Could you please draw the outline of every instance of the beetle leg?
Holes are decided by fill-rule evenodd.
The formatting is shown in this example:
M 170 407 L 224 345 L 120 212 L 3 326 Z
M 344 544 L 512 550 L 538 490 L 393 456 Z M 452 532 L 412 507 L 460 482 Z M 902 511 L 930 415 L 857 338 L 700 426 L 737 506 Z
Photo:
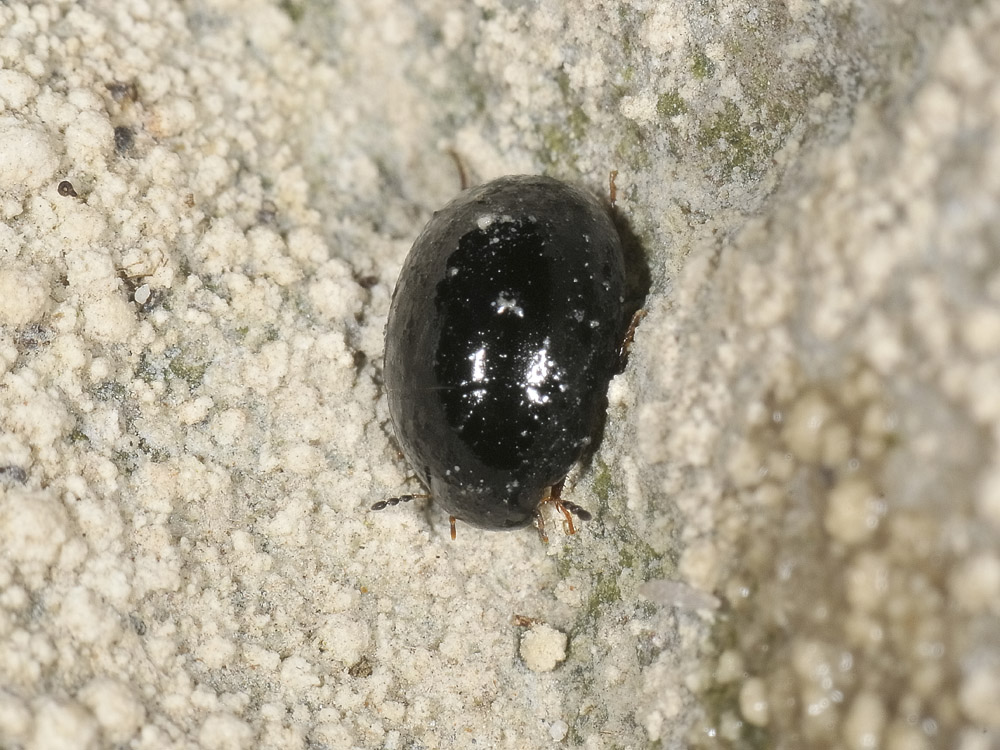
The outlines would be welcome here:
M 572 517 L 561 497 L 561 493 L 565 482 L 565 478 L 550 488 L 548 501 L 553 503 L 557 511 L 563 514 L 564 518 L 563 523 L 563 527 L 564 533 L 571 535 L 575 534 L 575 529 L 572 521 Z
M 563 526 L 564 532 L 569 535 L 576 534 L 570 511 L 561 502 L 557 501 L 555 505 L 556 509 L 564 515 Z
M 552 502 L 559 502 L 561 499 L 561 495 L 565 482 L 565 476 L 563 479 L 549 487 L 549 493 L 545 501 Z
M 565 509 L 574 514 L 578 518 L 583 521 L 588 521 L 592 519 L 592 514 L 584 508 L 569 501 L 561 500 L 561 504 L 565 507 Z
M 631 345 L 633 342 L 636 330 L 640 322 L 647 314 L 646 309 L 639 309 L 634 313 L 629 326 L 622 342 L 619 348 L 619 368 L 623 371 L 626 365 Z
M 460 189 L 464 191 L 469 187 L 469 179 L 463 162 L 461 157 L 456 150 L 448 147 L 447 152 L 452 158 L 455 163 L 459 175 L 460 183 Z
M 535 512 L 535 524 L 540 536 L 541 541 L 546 544 L 549 542 L 548 537 L 545 531 L 544 519 L 540 507 Z
M 572 519 L 572 513 L 576 513 L 583 520 L 587 520 L 590 515 L 588 512 L 571 502 L 562 500 L 561 493 L 565 482 L 565 478 L 551 486 L 547 497 L 543 499 L 542 504 L 547 503 L 553 504 L 556 510 L 564 516 L 563 525 L 564 532 L 569 535 L 575 534 L 575 528 Z M 539 524 L 541 525 L 541 515 L 538 513 Z

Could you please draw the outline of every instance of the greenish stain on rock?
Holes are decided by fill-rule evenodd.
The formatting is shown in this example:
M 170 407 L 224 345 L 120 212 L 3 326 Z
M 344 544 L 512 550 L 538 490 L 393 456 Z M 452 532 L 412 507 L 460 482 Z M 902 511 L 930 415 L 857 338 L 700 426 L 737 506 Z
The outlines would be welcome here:
M 739 698 L 743 680 L 737 679 L 723 684 L 713 680 L 707 688 L 698 693 L 705 713 L 704 720 L 707 726 L 718 726 L 725 714 L 740 716 Z M 742 720 L 739 727 L 740 733 L 733 746 L 753 750 L 764 750 L 775 746 L 774 739 L 766 729 Z M 717 620 L 723 625 L 716 630 L 715 646 L 717 656 L 730 649 L 739 650 L 740 640 L 736 630 L 738 619 L 727 617 Z M 699 734 L 700 741 L 694 743 L 695 748 L 705 748 L 714 746 Z M 780 639 L 776 638 L 773 646 L 778 647 Z
M 297 24 L 302 21 L 304 14 L 304 6 L 300 3 L 289 0 L 282 0 L 279 4 L 279 8 L 291 19 L 293 23 Z
M 605 462 L 598 460 L 596 463 L 597 469 L 594 476 L 593 483 L 593 489 L 598 499 L 603 507 L 607 507 L 612 479 L 610 469 Z
M 193 352 L 187 349 L 181 349 L 170 359 L 167 369 L 172 375 L 185 381 L 192 390 L 201 385 L 209 363 Z
M 564 168 L 568 166 L 572 169 L 576 163 L 576 156 L 573 152 L 571 136 L 564 127 L 556 124 L 544 124 L 539 127 L 539 134 L 541 142 L 541 149 L 538 155 L 540 161 L 548 166 L 559 165 Z
M 565 108 L 565 116 L 561 121 L 544 123 L 539 126 L 538 131 L 541 143 L 541 149 L 538 155 L 541 162 L 551 167 L 558 167 L 557 172 L 561 174 L 574 174 L 577 170 L 577 156 L 574 148 L 585 136 L 590 119 L 579 103 L 575 101 L 575 93 L 570 85 L 568 75 L 561 70 L 556 79 Z
M 600 609 L 607 605 L 612 604 L 621 600 L 621 594 L 616 576 L 610 571 L 598 571 L 591 595 L 585 608 L 586 614 L 596 619 Z
M 623 604 L 623 595 L 620 586 L 619 577 L 622 571 L 631 570 L 630 576 L 639 581 L 648 579 L 652 572 L 658 572 L 661 567 L 661 556 L 624 523 L 594 531 L 597 537 L 592 544 L 582 549 L 577 545 L 567 544 L 557 563 L 560 575 L 565 578 L 573 572 L 585 571 L 592 576 L 592 585 L 588 596 L 572 628 L 573 634 L 591 630 L 608 607 Z M 644 611 L 648 610 L 648 602 L 636 601 L 633 605 Z M 599 561 L 594 560 L 596 545 L 600 545 Z M 613 528 L 613 534 L 608 533 L 609 528 Z
M 627 119 L 619 130 L 620 136 L 615 148 L 615 155 L 621 164 L 625 164 L 634 169 L 643 169 L 649 166 L 651 162 L 651 157 L 645 135 L 641 127 L 633 121 Z
M 140 356 L 135 368 L 135 376 L 148 384 L 161 380 L 163 376 L 163 368 L 158 362 L 159 358 L 144 350 Z
M 89 444 L 91 441 L 88 435 L 76 426 L 67 436 L 67 441 L 72 444 Z
M 140 437 L 138 441 L 138 446 L 141 451 L 146 454 L 153 463 L 162 463 L 168 460 L 171 456 L 170 451 L 160 446 L 155 446 L 149 443 L 144 437 Z
M 760 168 L 762 160 L 749 126 L 742 121 L 742 112 L 735 102 L 728 100 L 720 112 L 716 113 L 702 129 L 697 138 L 700 149 L 713 151 L 712 156 L 717 156 L 714 160 L 723 166 L 727 178 L 735 168 L 740 168 L 750 173 L 756 173 Z
M 130 476 L 137 470 L 138 466 L 137 458 L 135 454 L 124 450 L 116 450 L 112 453 L 111 460 L 122 475 L 126 476 Z
M 124 385 L 115 381 L 104 381 L 95 387 L 92 392 L 98 400 L 107 402 L 120 403 L 126 399 L 127 395 L 127 390 Z
M 699 49 L 695 51 L 692 57 L 690 69 L 695 78 L 702 79 L 712 78 L 716 70 L 715 64 L 704 51 Z
M 688 110 L 687 104 L 676 90 L 671 91 L 660 94 L 657 100 L 657 114 L 662 119 L 668 119 L 687 112 Z

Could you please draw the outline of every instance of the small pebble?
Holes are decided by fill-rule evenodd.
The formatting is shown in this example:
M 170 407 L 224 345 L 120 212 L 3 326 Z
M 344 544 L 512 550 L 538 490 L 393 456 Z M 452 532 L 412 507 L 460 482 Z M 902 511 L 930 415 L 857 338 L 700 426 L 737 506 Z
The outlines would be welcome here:
M 761 678 L 750 678 L 743 683 L 739 696 L 740 711 L 746 721 L 751 724 L 760 727 L 766 726 L 769 719 L 769 705 L 766 693 L 766 686 Z
M 534 672 L 547 672 L 551 671 L 566 658 L 567 635 L 546 624 L 539 624 L 524 633 L 521 640 L 520 653 L 527 667 Z
M 561 720 L 557 720 L 550 725 L 549 730 L 549 734 L 553 741 L 558 742 L 562 741 L 568 735 L 568 727 L 567 723 Z

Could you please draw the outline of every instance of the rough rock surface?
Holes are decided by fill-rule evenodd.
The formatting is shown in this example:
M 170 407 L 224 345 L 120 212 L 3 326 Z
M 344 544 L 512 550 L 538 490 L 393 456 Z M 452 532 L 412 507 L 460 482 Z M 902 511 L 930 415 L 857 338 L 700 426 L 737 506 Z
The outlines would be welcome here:
M 360 3 L 11 0 L 0 7 L 0 748 L 544 748 L 1000 748 L 1000 128 L 1000 2 L 751 1 L 377 0 Z M 573 537 L 460 529 L 455 543 L 434 504 L 414 503 L 370 514 L 372 502 L 415 488 L 392 446 L 380 383 L 381 334 L 396 271 L 423 222 L 460 189 L 456 158 L 477 182 L 506 173 L 545 172 L 603 192 L 612 168 L 648 315 L 637 332 L 628 370 L 612 383 L 602 445 L 571 479 L 566 494 L 596 516 Z

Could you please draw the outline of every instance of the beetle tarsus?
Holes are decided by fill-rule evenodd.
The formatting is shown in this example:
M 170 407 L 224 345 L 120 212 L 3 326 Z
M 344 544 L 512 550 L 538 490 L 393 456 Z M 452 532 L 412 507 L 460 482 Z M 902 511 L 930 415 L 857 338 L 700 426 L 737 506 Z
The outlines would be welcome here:
M 562 504 L 569 512 L 573 513 L 576 517 L 582 521 L 590 521 L 593 517 L 591 513 L 582 507 L 571 502 L 563 500 Z
M 568 536 L 577 533 L 572 518 L 573 514 L 583 521 L 591 520 L 592 514 L 580 506 L 570 501 L 562 499 L 561 495 L 565 482 L 565 478 L 550 487 L 548 495 L 540 502 L 539 510 L 536 514 L 536 523 L 543 542 L 548 542 L 547 536 L 544 531 L 544 521 L 540 509 L 543 504 L 552 504 L 557 511 L 563 515 L 563 529 Z
M 563 522 L 563 528 L 565 533 L 569 535 L 576 534 L 572 519 L 572 515 L 564 503 L 556 500 L 555 504 L 556 510 L 562 513 L 564 517 Z
M 634 340 L 635 333 L 638 326 L 641 321 L 647 314 L 646 309 L 639 309 L 633 315 L 629 326 L 623 339 L 619 349 L 619 367 L 622 371 L 626 366 L 632 344 Z
M 542 543 L 547 544 L 549 540 L 545 530 L 544 518 L 541 511 L 541 506 L 540 504 L 535 513 L 535 525 L 540 537 Z

